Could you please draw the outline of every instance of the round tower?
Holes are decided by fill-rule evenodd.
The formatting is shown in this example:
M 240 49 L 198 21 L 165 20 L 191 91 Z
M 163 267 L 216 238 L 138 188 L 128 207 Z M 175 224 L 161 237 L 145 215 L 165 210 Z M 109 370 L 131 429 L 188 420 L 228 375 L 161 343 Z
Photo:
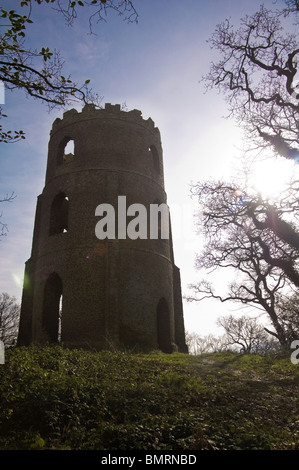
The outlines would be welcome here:
M 164 184 L 162 148 L 159 130 L 151 119 L 144 120 L 138 110 L 123 112 L 118 105 L 105 104 L 105 110 L 87 106 L 80 112 L 73 110 L 67 112 L 53 123 L 50 137 L 45 185 L 42 194 L 38 197 L 31 256 L 26 262 L 18 344 L 49 342 L 60 342 L 67 347 L 88 347 L 98 349 L 113 347 L 137 348 L 142 350 L 159 349 L 167 353 L 175 350 L 186 351 L 179 269 L 174 264 L 170 226 L 159 208 L 165 208 L 167 201 Z M 152 226 L 157 221 L 157 232 Z

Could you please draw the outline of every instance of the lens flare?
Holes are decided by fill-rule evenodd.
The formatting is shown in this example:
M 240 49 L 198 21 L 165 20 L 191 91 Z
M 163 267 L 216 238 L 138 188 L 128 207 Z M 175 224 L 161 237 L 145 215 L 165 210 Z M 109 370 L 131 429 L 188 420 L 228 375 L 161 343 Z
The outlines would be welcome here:
M 15 283 L 18 287 L 22 286 L 22 278 L 18 275 L 14 273 L 13 272 L 12 277 Z

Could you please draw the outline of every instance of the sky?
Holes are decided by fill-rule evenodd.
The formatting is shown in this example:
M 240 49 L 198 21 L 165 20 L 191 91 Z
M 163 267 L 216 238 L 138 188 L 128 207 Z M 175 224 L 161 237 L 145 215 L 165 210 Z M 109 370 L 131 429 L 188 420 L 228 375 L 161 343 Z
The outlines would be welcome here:
M 139 109 L 146 120 L 150 116 L 160 130 L 163 150 L 165 185 L 172 218 L 175 262 L 180 269 L 183 295 L 192 293 L 187 286 L 202 277 L 195 269 L 195 257 L 201 246 L 201 238 L 195 232 L 193 214 L 197 206 L 190 196 L 190 185 L 200 180 L 229 177 L 241 161 L 242 135 L 233 120 L 225 118 L 227 111 L 224 97 L 212 91 L 206 94 L 200 78 L 208 72 L 211 60 L 217 59 L 217 53 L 211 50 L 207 42 L 218 23 L 229 17 L 236 26 L 240 18 L 259 9 L 261 1 L 252 0 L 213 0 L 209 2 L 200 0 L 135 0 L 134 4 L 139 14 L 138 23 L 128 23 L 115 14 L 109 14 L 107 20 L 94 26 L 94 34 L 90 36 L 88 27 L 89 10 L 85 7 L 79 10 L 80 14 L 72 27 L 66 26 L 64 18 L 48 5 L 34 5 L 32 16 L 34 23 L 27 29 L 28 45 L 40 50 L 42 46 L 60 50 L 64 63 L 64 76 L 70 75 L 75 82 L 81 83 L 90 78 L 92 89 L 102 97 L 102 104 L 108 103 L 125 105 L 128 110 Z M 8 224 L 9 232 L 0 242 L 0 292 L 7 292 L 21 301 L 25 261 L 30 257 L 36 201 L 44 186 L 49 134 L 53 120 L 63 115 L 63 110 L 54 109 L 49 113 L 44 104 L 27 98 L 22 91 L 10 92 L 6 90 L 3 110 L 8 116 L 5 125 L 12 129 L 22 129 L 26 134 L 26 140 L 13 144 L 0 144 L 0 197 L 13 192 L 16 196 L 12 203 L 1 203 L 2 221 Z M 203 335 L 224 333 L 215 324 L 219 316 L 239 311 L 237 306 L 206 300 L 199 303 L 184 303 L 185 329 Z M 1 5 L 9 9 L 15 8 L 18 2 L 0 0 Z M 273 0 L 266 0 L 263 5 L 273 8 Z M 223 272 L 217 282 L 224 281 Z

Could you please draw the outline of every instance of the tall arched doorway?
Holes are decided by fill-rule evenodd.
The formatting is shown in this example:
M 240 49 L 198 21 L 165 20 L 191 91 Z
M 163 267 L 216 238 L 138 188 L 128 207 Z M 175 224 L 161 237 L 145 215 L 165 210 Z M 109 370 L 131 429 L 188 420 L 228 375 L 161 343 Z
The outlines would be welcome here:
M 68 230 L 68 220 L 69 204 L 69 200 L 65 193 L 61 192 L 54 197 L 51 205 L 50 218 L 49 234 L 50 236 L 69 231 Z
M 43 308 L 42 317 L 42 327 L 45 339 L 51 343 L 56 343 L 60 342 L 61 338 L 61 322 L 62 300 L 62 282 L 60 277 L 56 273 L 52 273 L 47 280 L 45 285 L 44 292 Z
M 168 353 L 172 352 L 171 344 L 170 327 L 170 315 L 169 308 L 167 302 L 165 298 L 161 298 L 157 306 L 157 340 L 159 349 L 163 352 Z

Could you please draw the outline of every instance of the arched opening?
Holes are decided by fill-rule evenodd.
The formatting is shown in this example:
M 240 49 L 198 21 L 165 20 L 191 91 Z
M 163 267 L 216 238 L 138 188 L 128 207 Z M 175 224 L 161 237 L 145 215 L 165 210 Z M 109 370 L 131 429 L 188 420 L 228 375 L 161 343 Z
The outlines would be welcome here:
M 154 169 L 159 175 L 160 173 L 160 161 L 158 152 L 154 144 L 149 147 L 149 152 L 151 156 L 153 164 Z
M 61 328 L 62 306 L 62 293 L 63 291 L 61 278 L 55 273 L 52 273 L 47 280 L 45 284 L 44 291 L 43 307 L 42 316 L 42 329 L 45 336 L 45 339 L 51 343 L 56 343 L 61 342 Z
M 170 315 L 169 308 L 167 302 L 165 298 L 161 298 L 157 306 L 157 340 L 159 349 L 163 352 L 168 353 L 172 352 L 171 344 L 170 329 Z
M 51 206 L 50 218 L 49 236 L 69 231 L 68 230 L 68 218 L 69 204 L 69 200 L 65 193 L 61 192 L 61 193 L 57 194 L 54 199 Z
M 57 164 L 59 165 L 65 163 L 67 163 L 73 160 L 75 153 L 75 143 L 73 139 L 70 138 L 72 137 L 67 136 L 63 138 L 58 147 L 57 160 Z

